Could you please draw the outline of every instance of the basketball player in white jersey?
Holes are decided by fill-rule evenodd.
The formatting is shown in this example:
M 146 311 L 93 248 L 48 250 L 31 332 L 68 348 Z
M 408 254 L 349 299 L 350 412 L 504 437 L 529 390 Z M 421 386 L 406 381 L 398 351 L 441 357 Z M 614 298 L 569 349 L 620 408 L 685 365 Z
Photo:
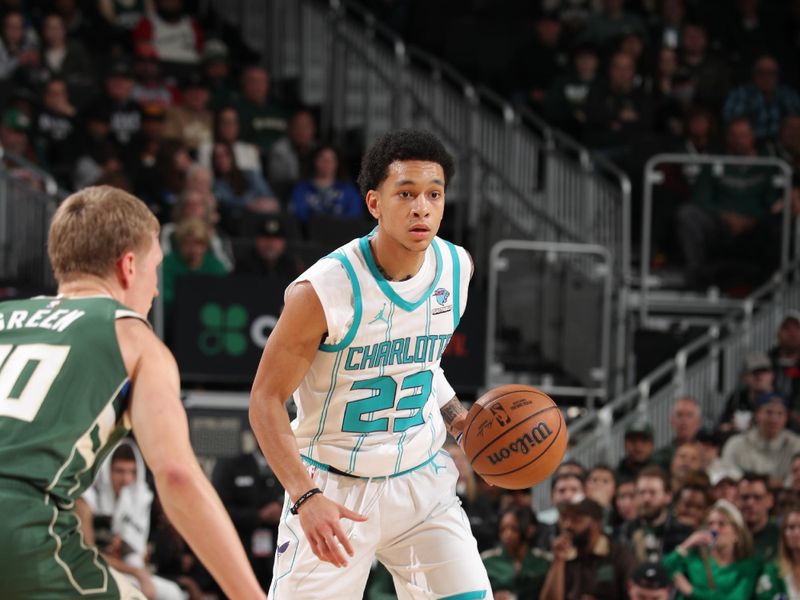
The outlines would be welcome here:
M 472 265 L 467 251 L 436 237 L 444 211 L 446 185 L 453 173 L 453 160 L 438 139 L 426 132 L 409 130 L 387 133 L 372 146 L 363 159 L 359 181 L 368 209 L 379 224 L 370 235 L 353 241 L 317 262 L 286 289 L 284 310 L 268 341 L 253 385 L 250 420 L 262 449 L 287 493 L 279 531 L 270 599 L 361 598 L 373 559 L 377 557 L 392 574 L 400 600 L 438 598 L 465 600 L 492 598 L 490 585 L 466 517 L 454 492 L 458 473 L 450 456 L 441 449 L 447 430 L 458 436 L 467 414 L 439 367 L 441 356 L 465 308 Z M 298 417 L 290 424 L 284 402 L 293 394 Z

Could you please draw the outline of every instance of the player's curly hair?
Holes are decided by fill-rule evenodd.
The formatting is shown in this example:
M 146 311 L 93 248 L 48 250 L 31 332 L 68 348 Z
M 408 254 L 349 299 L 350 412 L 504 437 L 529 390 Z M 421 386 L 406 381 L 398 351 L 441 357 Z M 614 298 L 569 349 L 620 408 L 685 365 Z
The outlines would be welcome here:
M 374 190 L 388 177 L 388 166 L 395 161 L 415 160 L 428 161 L 438 163 L 443 168 L 446 184 L 450 181 L 455 171 L 455 167 L 453 158 L 438 138 L 428 131 L 409 129 L 390 131 L 380 137 L 363 156 L 358 181 L 361 194 L 364 198 L 369 190 Z

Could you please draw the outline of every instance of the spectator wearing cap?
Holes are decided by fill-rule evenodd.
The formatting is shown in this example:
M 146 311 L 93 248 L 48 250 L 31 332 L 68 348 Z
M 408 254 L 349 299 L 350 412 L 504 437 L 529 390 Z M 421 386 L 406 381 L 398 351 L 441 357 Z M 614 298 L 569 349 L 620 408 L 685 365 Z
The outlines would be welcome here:
M 636 496 L 637 518 L 621 527 L 617 540 L 629 542 L 637 561 L 658 561 L 666 554 L 670 552 L 692 532 L 690 528 L 677 522 L 670 514 L 671 493 L 668 475 L 659 466 L 649 466 L 641 470 L 636 480 Z
M 312 113 L 307 109 L 299 109 L 292 114 L 289 120 L 287 132 L 270 147 L 267 158 L 268 178 L 270 182 L 275 188 L 281 198 L 286 198 L 296 183 L 310 175 L 310 158 L 315 146 L 317 131 L 316 122 Z
M 82 117 L 83 131 L 82 139 L 75 151 L 76 158 L 72 174 L 72 188 L 79 189 L 91 185 L 103 177 L 121 170 L 122 166 L 118 148 L 114 142 L 111 134 L 110 115 L 108 105 L 99 105 L 96 110 L 87 111 Z
M 262 163 L 258 147 L 242 140 L 240 134 L 241 130 L 239 114 L 236 108 L 232 106 L 224 106 L 215 113 L 214 130 L 214 142 L 203 143 L 198 150 L 198 163 L 210 169 L 213 147 L 214 143 L 225 143 L 232 146 L 237 166 L 242 170 L 262 173 Z
M 756 600 L 777 600 L 783 598 L 792 599 L 800 597 L 800 508 L 796 505 L 786 512 L 780 526 L 780 534 L 777 558 L 766 564 L 762 575 L 759 579 L 756 591 Z
M 683 396 L 674 401 L 670 416 L 670 424 L 673 436 L 670 443 L 654 452 L 651 461 L 665 469 L 669 469 L 676 449 L 683 444 L 695 441 L 698 432 L 702 425 L 702 417 L 701 408 L 697 400 L 690 396 Z
M 11 160 L 11 153 L 21 158 L 33 165 L 38 165 L 40 160 L 31 143 L 31 133 L 32 125 L 30 116 L 18 108 L 5 110 L 0 121 L 0 149 L 5 155 L 2 159 L 2 163 L 11 176 L 17 179 L 25 180 L 38 189 L 42 189 L 43 185 L 41 176 L 26 166 L 18 164 L 15 160 Z
M 164 111 L 173 105 L 177 91 L 173 86 L 167 84 L 163 76 L 160 64 L 155 50 L 151 45 L 142 44 L 136 48 L 134 55 L 133 73 L 136 79 L 131 92 L 131 98 L 144 108 L 157 107 Z
M 539 600 L 579 600 L 589 597 L 599 600 L 618 600 L 627 598 L 627 580 L 635 564 L 634 558 L 627 547 L 614 542 L 602 532 L 603 508 L 588 497 L 576 502 L 567 502 L 559 505 L 559 521 L 560 535 L 553 540 L 552 549 L 553 559 L 545 579 Z
M 90 113 L 99 110 L 108 111 L 112 137 L 119 147 L 123 150 L 131 141 L 141 128 L 142 117 L 140 106 L 132 99 L 133 81 L 131 68 L 128 62 L 124 60 L 117 60 L 111 66 L 106 74 L 105 81 L 105 96 L 97 103 L 87 109 Z
M 282 106 L 270 98 L 270 76 L 266 69 L 257 65 L 249 65 L 243 71 L 241 77 L 241 86 L 240 95 L 233 103 L 241 119 L 242 138 L 246 141 L 255 144 L 262 153 L 266 153 L 272 144 L 285 134 L 288 123 L 287 112 Z
M 75 157 L 76 113 L 75 107 L 71 104 L 66 83 L 63 79 L 54 78 L 45 83 L 42 106 L 35 118 L 34 133 L 37 145 L 42 153 L 45 162 L 61 184 L 65 187 L 69 185 L 69 178 Z
M 790 401 L 790 408 L 796 412 L 800 403 L 800 311 L 792 310 L 786 312 L 777 333 L 777 343 L 768 353 L 775 375 L 774 389 Z M 798 420 L 796 416 L 792 421 L 795 429 Z
M 742 474 L 741 470 L 737 467 L 726 462 L 721 457 L 721 449 L 725 438 L 721 432 L 708 429 L 701 429 L 697 436 L 698 447 L 700 454 L 701 469 L 708 477 L 712 485 L 716 484 L 719 480 L 726 476 L 729 476 L 738 481 Z
M 288 249 L 285 217 L 277 215 L 260 215 L 252 217 L 255 227 L 253 244 L 248 254 L 239 261 L 236 270 L 237 274 L 251 274 L 274 279 L 285 280 L 287 284 L 300 275 L 303 270 L 303 265 Z
M 205 44 L 201 58 L 203 74 L 208 82 L 210 94 L 210 107 L 216 111 L 230 101 L 232 88 L 231 83 L 231 72 L 229 62 L 229 50 L 226 44 L 218 39 L 209 39 Z
M 164 132 L 164 136 L 181 140 L 189 150 L 196 152 L 200 146 L 211 142 L 213 135 L 213 115 L 208 106 L 210 96 L 207 84 L 200 72 L 193 72 L 185 81 L 182 90 L 182 101 L 180 105 L 170 107 L 167 111 Z
M 767 355 L 763 353 L 751 353 L 745 358 L 743 384 L 739 389 L 731 393 L 726 402 L 725 407 L 719 419 L 718 429 L 722 432 L 743 432 L 750 428 L 753 415 L 757 408 L 757 401 L 760 395 L 774 391 L 774 372 L 772 363 Z
M 800 451 L 800 436 L 786 429 L 788 417 L 788 409 L 785 399 L 777 393 L 764 393 L 757 398 L 758 407 L 754 416 L 755 426 L 746 432 L 735 435 L 728 440 L 723 449 L 722 457 L 725 461 L 735 465 L 743 471 L 767 475 L 771 477 L 780 485 L 790 472 L 791 457 Z
M 580 44 L 574 49 L 572 55 L 572 67 L 570 71 L 557 77 L 547 91 L 545 95 L 543 109 L 545 117 L 555 125 L 566 130 L 575 136 L 579 136 L 586 121 L 586 105 L 591 87 L 597 79 L 599 60 L 597 49 L 589 44 Z
M 42 37 L 42 66 L 49 77 L 61 78 L 68 85 L 70 96 L 74 99 L 78 107 L 84 106 L 92 93 L 95 82 L 95 74 L 92 61 L 87 50 L 81 42 L 75 39 L 68 39 L 66 28 L 62 17 L 56 13 L 50 13 L 44 18 L 41 29 Z
M 617 478 L 634 480 L 642 468 L 652 463 L 652 457 L 654 449 L 654 434 L 652 426 L 648 421 L 638 420 L 633 422 L 626 427 L 624 441 L 624 455 L 617 468 Z
M 669 575 L 659 562 L 643 562 L 634 570 L 629 579 L 628 584 L 628 592 L 630 600 L 669 600 L 671 595 L 672 587 Z
M 211 227 L 201 218 L 189 218 L 178 224 L 175 230 L 175 246 L 173 250 L 164 256 L 162 268 L 162 275 L 164 306 L 168 319 L 171 315 L 175 300 L 177 280 L 181 277 L 199 275 L 224 276 L 228 272 L 224 265 L 209 251 L 210 247 Z
M 753 64 L 751 81 L 732 90 L 726 99 L 723 109 L 723 116 L 727 122 L 742 117 L 747 118 L 753 125 L 756 138 L 759 142 L 776 139 L 782 119 L 789 114 L 800 114 L 800 97 L 794 89 L 780 83 L 779 66 L 777 62 L 772 56 L 762 55 Z
M 495 600 L 533 598 L 538 598 L 550 563 L 550 554 L 531 545 L 536 533 L 537 519 L 531 508 L 527 507 L 512 507 L 504 510 L 500 517 L 498 537 L 499 542 L 498 546 L 481 554 L 489 579 Z
M 311 157 L 312 173 L 311 177 L 298 183 L 292 191 L 289 208 L 301 224 L 306 225 L 312 217 L 320 215 L 345 219 L 361 219 L 364 214 L 364 203 L 355 185 L 350 181 L 341 177 L 339 154 L 335 147 L 324 144 L 315 149 Z
M 778 545 L 779 533 L 777 525 L 772 521 L 770 514 L 774 506 L 774 496 L 767 476 L 746 472 L 737 485 L 737 506 L 741 512 L 745 523 L 752 537 L 755 555 L 765 561 L 772 560 L 776 555 Z
M 157 181 L 156 168 L 157 159 L 165 140 L 164 129 L 166 110 L 156 102 L 152 104 L 146 104 L 141 107 L 141 128 L 135 135 L 122 156 L 126 172 L 130 174 L 133 179 L 138 182 L 140 187 L 155 186 Z
M 196 20 L 185 13 L 182 0 L 155 0 L 155 11 L 146 14 L 136 25 L 133 32 L 134 45 L 151 44 L 156 51 L 159 59 L 169 71 L 179 74 L 199 64 L 204 44 L 204 36 L 202 28 Z
M 774 268 L 778 249 L 771 231 L 771 210 L 779 195 L 773 185 L 774 169 L 762 166 L 724 165 L 719 174 L 709 165 L 702 169 L 692 192 L 692 200 L 679 208 L 676 214 L 678 242 L 686 262 L 686 274 L 689 286 L 701 288 L 711 284 L 736 284 L 755 283 Z M 753 127 L 746 117 L 739 117 L 728 122 L 726 133 L 726 154 L 745 158 L 757 156 Z
M 695 598 L 717 598 L 729 600 L 748 600 L 752 597 L 761 568 L 761 561 L 753 556 L 752 539 L 737 507 L 725 500 L 717 500 L 705 520 L 704 528 L 693 533 L 672 552 L 663 559 L 663 565 L 672 578 L 677 591 L 676 600 Z

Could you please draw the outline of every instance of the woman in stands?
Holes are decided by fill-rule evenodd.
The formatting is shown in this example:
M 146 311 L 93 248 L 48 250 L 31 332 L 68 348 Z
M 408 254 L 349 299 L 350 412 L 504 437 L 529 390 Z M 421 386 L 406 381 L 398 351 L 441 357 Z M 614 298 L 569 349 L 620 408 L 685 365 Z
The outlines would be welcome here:
M 215 142 L 212 151 L 212 170 L 214 177 L 214 181 L 212 189 L 222 211 L 223 219 L 229 224 L 229 228 L 236 230 L 245 211 L 261 213 L 272 213 L 280 211 L 280 205 L 269 185 L 259 172 L 249 169 L 241 169 L 238 165 L 232 146 L 226 142 Z
M 764 572 L 758 582 L 756 593 L 757 600 L 777 600 L 781 598 L 791 600 L 800 599 L 800 506 L 795 506 L 785 513 L 780 529 L 779 552 L 777 560 L 771 562 L 765 565 Z
M 752 538 L 738 509 L 727 500 L 717 500 L 705 520 L 705 528 L 694 532 L 671 553 L 663 559 L 663 564 L 672 577 L 677 592 L 676 600 L 693 598 L 735 600 L 749 600 L 753 596 L 761 569 L 761 562 L 754 556 Z

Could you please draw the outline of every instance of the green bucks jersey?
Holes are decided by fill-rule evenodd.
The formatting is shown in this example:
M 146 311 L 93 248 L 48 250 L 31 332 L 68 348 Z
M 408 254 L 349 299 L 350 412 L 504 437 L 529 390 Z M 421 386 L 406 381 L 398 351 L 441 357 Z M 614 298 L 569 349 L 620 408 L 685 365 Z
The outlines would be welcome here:
M 24 482 L 48 496 L 61 508 L 69 508 L 92 482 L 103 459 L 129 429 L 125 421 L 129 385 L 115 330 L 115 319 L 140 316 L 109 297 L 66 298 L 43 297 L 0 303 L 0 489 L 8 481 Z

